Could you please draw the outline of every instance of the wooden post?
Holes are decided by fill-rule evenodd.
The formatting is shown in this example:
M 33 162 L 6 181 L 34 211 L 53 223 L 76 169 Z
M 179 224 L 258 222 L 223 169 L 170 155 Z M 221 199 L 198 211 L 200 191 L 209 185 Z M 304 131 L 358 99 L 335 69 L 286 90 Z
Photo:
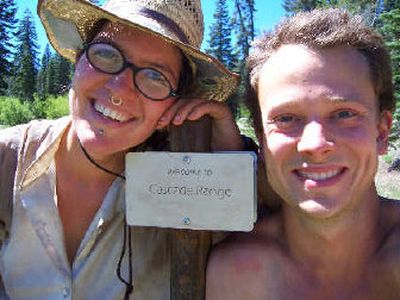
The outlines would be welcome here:
M 171 239 L 171 280 L 170 284 L 171 288 L 170 297 L 171 300 L 200 300 L 205 298 L 205 272 L 208 253 L 211 246 L 211 232 L 206 231 L 184 230 L 172 230 Z M 209 117 L 205 117 L 197 121 L 189 121 L 181 126 L 171 128 L 170 135 L 171 150 L 175 152 L 210 152 L 211 146 L 211 121 Z

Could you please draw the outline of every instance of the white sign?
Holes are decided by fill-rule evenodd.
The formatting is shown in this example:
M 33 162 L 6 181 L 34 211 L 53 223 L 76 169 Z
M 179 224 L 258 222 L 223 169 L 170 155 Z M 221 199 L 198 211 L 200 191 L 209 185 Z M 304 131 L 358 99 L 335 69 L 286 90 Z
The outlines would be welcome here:
M 127 221 L 129 225 L 206 230 L 247 231 L 252 230 L 256 218 L 255 155 L 251 152 L 197 153 L 140 152 L 126 154 L 126 205 Z

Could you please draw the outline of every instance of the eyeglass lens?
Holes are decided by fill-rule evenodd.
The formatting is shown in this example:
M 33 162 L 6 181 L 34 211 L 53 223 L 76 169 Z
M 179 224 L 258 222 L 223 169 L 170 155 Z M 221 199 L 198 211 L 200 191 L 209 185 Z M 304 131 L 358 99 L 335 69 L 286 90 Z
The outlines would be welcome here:
M 172 89 L 169 81 L 162 73 L 152 68 L 142 68 L 134 66 L 133 64 L 126 61 L 121 51 L 112 45 L 107 43 L 100 42 L 98 43 L 90 43 L 86 49 L 87 58 L 91 65 L 98 70 L 104 73 L 111 74 L 118 74 L 125 70 L 128 67 L 133 70 L 133 82 L 137 89 L 147 98 L 154 100 L 163 100 L 171 96 L 175 96 L 176 94 Z

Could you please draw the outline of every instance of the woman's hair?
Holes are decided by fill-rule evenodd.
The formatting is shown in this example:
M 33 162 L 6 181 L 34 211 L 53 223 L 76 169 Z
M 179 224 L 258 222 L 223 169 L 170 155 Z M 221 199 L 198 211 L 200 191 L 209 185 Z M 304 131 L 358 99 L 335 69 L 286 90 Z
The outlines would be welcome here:
M 382 37 L 373 29 L 365 24 L 360 16 L 351 16 L 346 10 L 329 8 L 331 9 L 318 9 L 308 12 L 302 12 L 286 19 L 271 32 L 266 33 L 254 43 L 252 51 L 247 60 L 249 74 L 247 90 L 246 103 L 250 110 L 257 135 L 262 134 L 262 125 L 260 109 L 257 97 L 258 91 L 258 83 L 261 69 L 266 62 L 281 46 L 289 44 L 299 44 L 314 49 L 324 49 L 345 46 L 358 50 L 366 59 L 369 67 L 372 82 L 378 101 L 379 111 L 393 111 L 395 107 L 394 89 L 392 81 L 392 74 L 390 56 L 384 44 Z

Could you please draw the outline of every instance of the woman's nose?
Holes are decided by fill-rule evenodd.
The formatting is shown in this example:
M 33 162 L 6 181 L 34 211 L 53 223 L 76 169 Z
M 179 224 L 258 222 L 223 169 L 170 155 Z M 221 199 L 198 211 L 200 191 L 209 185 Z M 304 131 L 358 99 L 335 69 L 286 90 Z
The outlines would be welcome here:
M 110 77 L 106 84 L 106 87 L 111 90 L 115 93 L 121 94 L 132 93 L 136 93 L 136 90 L 133 79 L 133 72 L 130 68 L 126 68 L 126 69 L 119 73 L 118 74 L 110 75 Z

